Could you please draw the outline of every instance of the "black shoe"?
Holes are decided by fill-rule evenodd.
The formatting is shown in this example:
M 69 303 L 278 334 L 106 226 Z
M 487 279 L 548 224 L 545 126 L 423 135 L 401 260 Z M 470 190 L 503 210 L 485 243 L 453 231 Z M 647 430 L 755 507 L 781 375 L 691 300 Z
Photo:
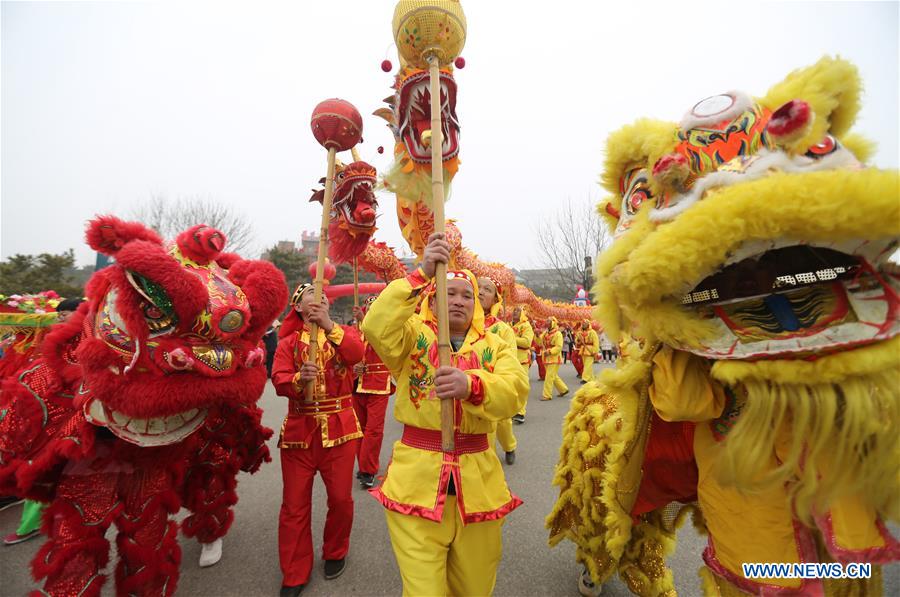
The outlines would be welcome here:
M 300 584 L 302 585 L 288 586 L 282 586 L 280 590 L 280 597 L 298 597 L 302 592 L 306 585 Z
M 375 484 L 375 477 L 373 474 L 365 473 L 360 473 L 358 478 L 360 485 L 363 489 L 367 489 L 372 488 Z
M 513 451 L 505 452 L 505 460 L 508 465 L 513 465 L 515 462 L 516 458 L 516 454 L 514 450 Z
M 345 571 L 345 559 L 340 559 L 338 560 L 325 560 L 324 568 L 325 578 L 327 580 L 331 580 L 340 576 Z
M 515 423 L 520 424 L 524 424 L 525 420 L 525 416 L 520 414 L 517 414 L 512 417 L 512 421 Z
M 15 496 L 2 496 L 0 499 L 0 511 L 1 511 L 25 501 L 22 498 Z
M 580 379 L 580 384 L 584 385 L 585 383 L 586 385 L 587 381 L 582 379 L 581 381 Z

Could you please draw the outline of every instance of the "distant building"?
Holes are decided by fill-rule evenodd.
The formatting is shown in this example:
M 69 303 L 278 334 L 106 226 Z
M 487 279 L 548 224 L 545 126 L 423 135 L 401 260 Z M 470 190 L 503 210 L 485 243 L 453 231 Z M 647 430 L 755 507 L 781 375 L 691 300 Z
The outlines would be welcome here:
M 301 234 L 301 246 L 298 250 L 302 253 L 309 256 L 316 256 L 318 252 L 319 234 L 315 232 L 307 231 L 303 231 Z
M 517 280 L 521 280 L 524 285 L 531 286 L 535 286 L 556 285 L 560 283 L 561 277 L 560 271 L 552 268 L 534 269 L 514 270 L 516 274 Z
M 399 258 L 400 263 L 405 267 L 406 271 L 411 272 L 415 271 L 418 266 L 416 261 L 416 257 L 412 256 L 408 256 L 410 257 L 405 257 Z
M 275 246 L 276 250 L 282 253 L 287 253 L 298 252 L 309 257 L 315 257 L 318 253 L 318 247 L 319 237 L 318 233 L 307 231 L 302 231 L 299 246 L 296 242 L 288 240 L 282 240 L 277 242 Z M 263 259 L 269 259 L 269 254 L 267 250 L 261 257 Z

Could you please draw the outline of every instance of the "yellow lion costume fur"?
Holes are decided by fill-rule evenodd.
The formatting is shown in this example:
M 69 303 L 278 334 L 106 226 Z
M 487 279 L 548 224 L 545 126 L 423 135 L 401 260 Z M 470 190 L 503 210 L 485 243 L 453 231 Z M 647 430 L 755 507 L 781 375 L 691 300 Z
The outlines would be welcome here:
M 596 317 L 623 348 L 617 365 L 576 394 L 563 426 L 564 437 L 555 479 L 561 494 L 547 521 L 552 545 L 569 538 L 595 583 L 604 583 L 616 571 L 634 594 L 653 596 L 676 593 L 665 558 L 675 547 L 675 529 L 688 511 L 709 539 L 700 573 L 705 593 L 713 595 L 835 595 L 880 593 L 880 565 L 900 559 L 900 546 L 883 524 L 900 515 L 900 337 L 900 276 L 890 260 L 900 238 L 900 179 L 897 172 L 865 167 L 873 145 L 849 131 L 859 109 L 861 86 L 856 67 L 845 61 L 828 57 L 794 72 L 759 99 L 734 91 L 701 100 L 677 124 L 643 119 L 609 136 L 602 184 L 612 195 L 598 207 L 615 231 L 615 243 L 597 259 Z M 869 579 L 746 578 L 744 563 L 872 563 Z

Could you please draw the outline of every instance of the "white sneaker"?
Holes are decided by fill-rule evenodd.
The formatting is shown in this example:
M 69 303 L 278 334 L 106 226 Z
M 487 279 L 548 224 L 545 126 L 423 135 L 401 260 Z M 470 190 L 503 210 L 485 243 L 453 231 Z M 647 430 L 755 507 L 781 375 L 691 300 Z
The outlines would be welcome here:
M 579 578 L 578 585 L 579 593 L 584 597 L 598 597 L 602 591 L 602 585 L 597 585 L 593 583 L 589 572 L 585 567 Z
M 199 561 L 199 567 L 209 567 L 219 562 L 222 556 L 223 539 L 220 538 L 211 543 L 201 543 L 201 553 Z

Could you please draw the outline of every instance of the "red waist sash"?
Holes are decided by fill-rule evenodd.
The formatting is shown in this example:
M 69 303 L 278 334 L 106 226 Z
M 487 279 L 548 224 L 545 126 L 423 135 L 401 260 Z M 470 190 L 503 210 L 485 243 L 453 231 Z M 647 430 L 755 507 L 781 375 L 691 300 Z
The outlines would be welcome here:
M 410 447 L 437 452 L 442 452 L 441 431 L 421 428 L 408 425 L 404 425 L 401 443 Z M 489 446 L 486 434 L 468 434 L 455 432 L 455 455 L 476 453 L 488 450 Z
M 290 400 L 290 413 L 305 415 L 330 414 L 335 414 L 348 409 L 352 409 L 352 401 L 349 395 L 344 397 L 308 402 L 301 400 Z

